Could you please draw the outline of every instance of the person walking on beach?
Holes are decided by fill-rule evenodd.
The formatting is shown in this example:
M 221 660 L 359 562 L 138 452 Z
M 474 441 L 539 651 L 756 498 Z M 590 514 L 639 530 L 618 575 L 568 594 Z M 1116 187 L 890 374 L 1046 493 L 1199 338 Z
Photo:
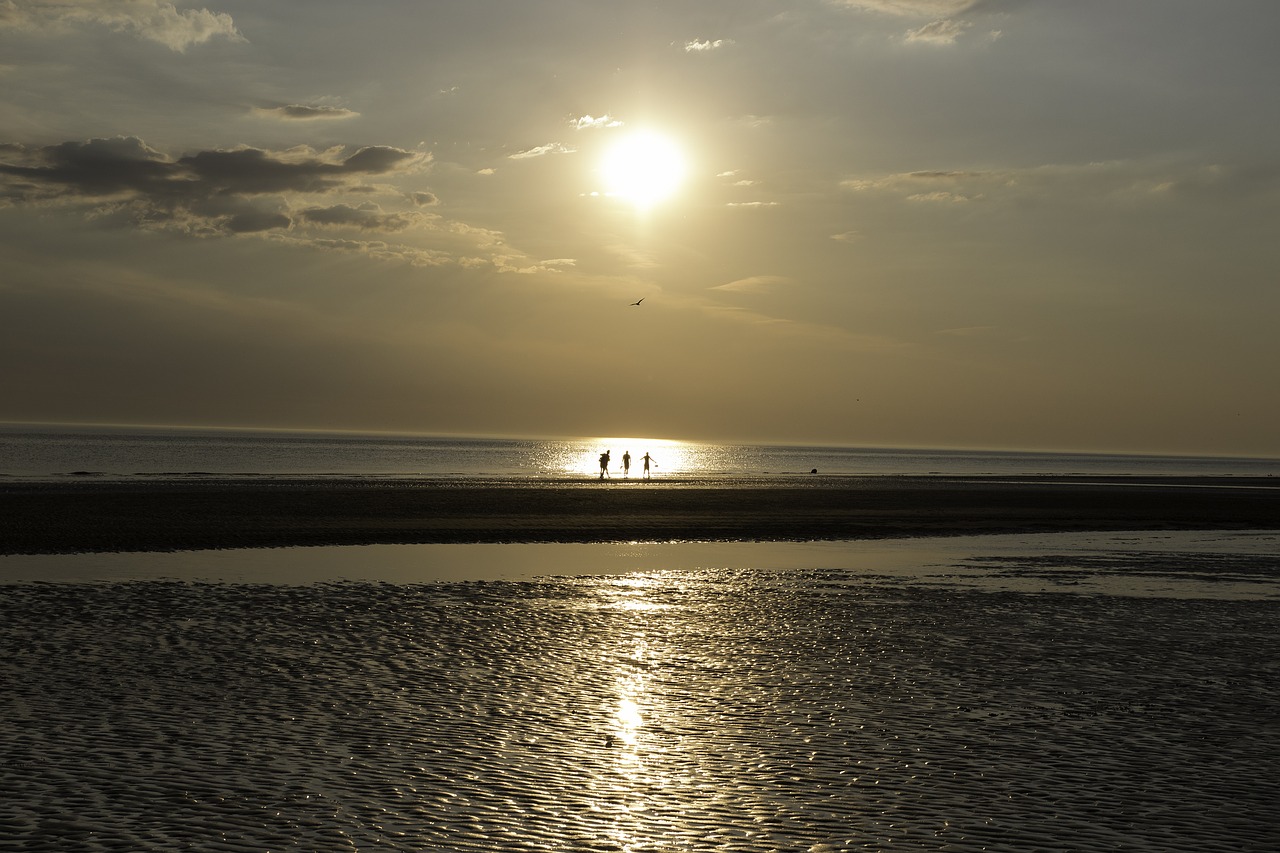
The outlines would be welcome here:
M 600 455 L 600 479 L 603 480 L 609 475 L 608 469 L 611 451 L 607 450 Z
M 628 450 L 623 453 L 622 460 L 624 477 L 629 477 L 629 471 L 631 456 Z
M 656 461 L 652 459 L 647 451 L 642 458 L 643 464 L 643 477 L 647 479 L 651 478 L 650 471 L 650 466 L 651 462 L 656 466 Z

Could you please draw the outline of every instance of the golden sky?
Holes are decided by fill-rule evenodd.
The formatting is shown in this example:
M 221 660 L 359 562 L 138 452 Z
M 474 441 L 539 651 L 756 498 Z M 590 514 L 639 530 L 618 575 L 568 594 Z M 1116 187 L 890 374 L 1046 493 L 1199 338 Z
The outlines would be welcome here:
M 1143 0 L 1034 3 L 1017 0 L 706 0 L 698 3 L 294 0 L 192 3 L 0 0 L 0 420 L 364 429 L 535 436 L 627 434 L 682 439 L 963 447 L 1280 455 L 1278 244 L 1280 7 L 1269 0 Z

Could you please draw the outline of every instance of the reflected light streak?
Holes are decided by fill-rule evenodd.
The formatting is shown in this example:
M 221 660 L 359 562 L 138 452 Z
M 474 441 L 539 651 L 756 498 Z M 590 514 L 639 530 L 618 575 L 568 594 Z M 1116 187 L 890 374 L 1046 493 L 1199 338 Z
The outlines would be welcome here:
M 566 444 L 555 453 L 554 457 L 544 460 L 538 467 L 551 472 L 569 476 L 600 477 L 600 454 L 610 452 L 608 475 L 610 479 L 640 480 L 644 477 L 644 456 L 647 452 L 651 458 L 650 477 L 656 479 L 685 475 L 705 475 L 724 471 L 733 466 L 724 460 L 725 448 L 675 440 L 629 437 L 599 437 L 582 444 Z M 624 466 L 624 454 L 631 455 L 629 477 Z
M 644 596 L 647 591 L 662 585 L 663 579 L 659 576 L 644 574 L 632 574 L 615 580 L 602 590 L 603 594 L 609 596 L 612 600 L 605 607 L 633 611 L 653 611 L 670 609 L 673 605 L 646 600 Z
M 626 746 L 633 749 L 637 746 L 640 728 L 643 724 L 643 718 L 635 701 L 624 697 L 619 702 L 617 717 L 619 736 Z
M 664 691 L 650 682 L 673 651 L 656 643 L 645 628 L 645 616 L 618 615 L 613 641 L 600 650 L 601 659 L 613 672 L 613 695 L 610 702 L 609 773 L 601 792 L 597 811 L 610 817 L 603 833 L 618 850 L 630 853 L 653 850 L 677 817 L 669 813 L 664 805 L 670 792 L 687 783 L 675 774 L 677 767 L 688 765 L 680 759 L 680 746 L 668 736 L 669 731 L 678 727 L 672 717 L 675 709 L 667 707 Z M 615 577 L 597 587 L 607 607 L 638 610 L 672 607 L 649 598 L 666 590 L 676 580 L 659 573 Z

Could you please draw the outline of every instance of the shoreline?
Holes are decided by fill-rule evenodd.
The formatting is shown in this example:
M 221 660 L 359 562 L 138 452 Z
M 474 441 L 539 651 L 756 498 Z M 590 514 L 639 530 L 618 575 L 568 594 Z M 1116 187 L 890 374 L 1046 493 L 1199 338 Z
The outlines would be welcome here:
M 51 482 L 0 481 L 0 555 L 55 554 L 337 545 L 669 541 L 828 541 L 1015 533 L 1189 530 L 1280 530 L 1280 482 L 1272 478 L 1037 475 L 1028 477 L 936 476 L 803 477 L 743 480 L 560 480 L 550 481 L 243 477 Z

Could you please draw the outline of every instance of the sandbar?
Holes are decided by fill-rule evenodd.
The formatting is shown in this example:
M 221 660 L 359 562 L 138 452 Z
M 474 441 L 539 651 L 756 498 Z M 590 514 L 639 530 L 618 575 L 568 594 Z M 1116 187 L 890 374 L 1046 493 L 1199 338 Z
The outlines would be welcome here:
M 1270 478 L 1201 478 L 1042 476 L 1020 478 L 923 476 L 821 477 L 758 481 L 689 480 L 596 482 L 592 480 L 514 481 L 237 477 L 0 483 L 0 554 L 160 551 L 320 545 L 541 542 L 812 541 L 1049 532 L 1149 530 L 1280 530 L 1280 482 Z

